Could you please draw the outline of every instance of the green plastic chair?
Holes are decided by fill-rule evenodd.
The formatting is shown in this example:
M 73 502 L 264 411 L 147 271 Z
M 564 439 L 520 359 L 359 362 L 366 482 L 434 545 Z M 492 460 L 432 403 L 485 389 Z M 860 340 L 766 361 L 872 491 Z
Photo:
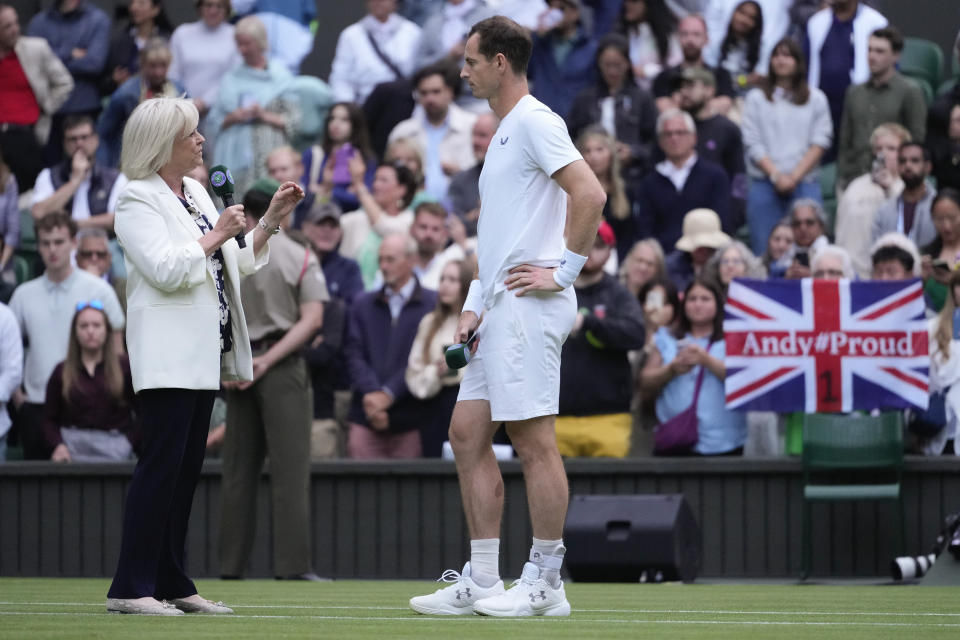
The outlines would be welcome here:
M 925 76 L 906 73 L 905 76 L 906 76 L 921 88 L 924 96 L 926 106 L 929 106 L 935 97 L 934 90 L 935 85 L 931 85 Z
M 826 233 L 831 239 L 834 235 L 834 232 L 838 202 L 836 195 L 836 174 L 837 170 L 836 163 L 829 163 L 820 167 L 820 183 L 821 193 L 824 209 L 827 215 L 827 226 Z
M 37 243 L 34 219 L 29 209 L 22 209 L 20 212 L 20 237 L 19 248 L 24 250 L 33 251 L 37 250 Z
M 834 414 L 809 414 L 804 417 L 802 461 L 803 465 L 802 554 L 801 581 L 810 575 L 812 553 L 811 514 L 813 502 L 857 501 L 896 501 L 898 510 L 897 533 L 897 551 L 902 556 L 905 538 L 902 494 L 903 432 L 900 413 L 890 412 L 877 417 Z M 837 472 L 843 472 L 843 484 L 836 483 Z M 851 482 L 863 475 L 866 482 Z M 877 483 L 877 476 L 883 476 L 884 482 Z
M 939 87 L 942 78 L 944 63 L 944 58 L 941 48 L 935 43 L 926 39 L 915 37 L 905 37 L 904 42 L 904 47 L 900 57 L 899 65 L 900 71 L 906 75 L 923 77 L 931 87 Z

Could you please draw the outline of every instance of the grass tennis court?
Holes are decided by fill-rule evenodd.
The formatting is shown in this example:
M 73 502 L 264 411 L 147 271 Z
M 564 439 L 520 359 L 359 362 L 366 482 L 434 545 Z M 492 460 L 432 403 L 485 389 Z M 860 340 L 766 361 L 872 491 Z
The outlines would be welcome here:
M 476 617 L 434 618 L 417 615 L 406 607 L 407 598 L 434 588 L 429 582 L 387 581 L 345 581 L 318 584 L 252 580 L 236 582 L 198 581 L 199 592 L 209 598 L 222 599 L 236 610 L 236 615 L 216 617 L 192 615 L 170 618 L 109 615 L 103 609 L 108 580 L 94 579 L 0 579 L 0 638 L 31 640 L 77 638 L 149 640 L 155 638 L 221 639 L 306 638 L 354 639 L 433 638 L 496 639 L 528 637 L 553 639 L 624 638 L 907 638 L 960 638 L 960 587 L 696 584 L 680 585 L 567 584 L 567 593 L 575 612 L 570 618 L 507 620 Z

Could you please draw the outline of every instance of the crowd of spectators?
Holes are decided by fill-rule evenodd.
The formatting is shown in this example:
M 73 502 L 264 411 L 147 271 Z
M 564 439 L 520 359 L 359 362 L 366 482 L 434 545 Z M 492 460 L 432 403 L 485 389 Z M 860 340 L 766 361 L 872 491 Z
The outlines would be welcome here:
M 278 181 L 295 180 L 308 193 L 272 250 L 270 268 L 244 281 L 242 295 L 254 356 L 254 382 L 224 385 L 225 414 L 214 419 L 207 454 L 224 456 L 224 529 L 241 533 L 224 546 L 224 573 L 240 576 L 247 562 L 260 466 L 269 458 L 275 505 L 276 563 L 281 575 L 311 575 L 305 556 L 303 487 L 310 459 L 440 457 L 462 372 L 448 369 L 444 359 L 474 267 L 480 175 L 499 123 L 485 102 L 474 99 L 458 75 L 470 25 L 498 12 L 528 27 L 534 44 L 528 75 L 533 95 L 565 119 L 571 136 L 608 196 L 596 242 L 575 285 L 580 315 L 563 349 L 558 443 L 564 456 L 650 455 L 655 426 L 687 410 L 696 389 L 699 441 L 690 455 L 783 455 L 784 416 L 727 411 L 724 400 L 723 300 L 733 278 L 922 279 L 930 319 L 931 389 L 947 398 L 949 424 L 935 433 L 913 433 L 911 450 L 933 455 L 952 450 L 960 404 L 960 345 L 954 313 L 960 298 L 960 84 L 947 84 L 933 96 L 900 65 L 905 38 L 870 1 L 703 0 L 364 0 L 365 16 L 339 33 L 331 67 L 323 79 L 298 72 L 311 21 L 324 19 L 313 2 L 196 0 L 197 21 L 172 26 L 158 0 L 129 0 L 113 20 L 88 0 L 62 0 L 32 17 L 0 1 L 0 297 L 0 378 L 0 461 L 14 444 L 26 458 L 70 461 L 131 458 L 139 448 L 136 405 L 123 343 L 126 268 L 113 231 L 113 209 L 127 181 L 119 161 L 123 124 L 139 102 L 185 94 L 200 111 L 207 165 L 229 165 L 252 226 Z

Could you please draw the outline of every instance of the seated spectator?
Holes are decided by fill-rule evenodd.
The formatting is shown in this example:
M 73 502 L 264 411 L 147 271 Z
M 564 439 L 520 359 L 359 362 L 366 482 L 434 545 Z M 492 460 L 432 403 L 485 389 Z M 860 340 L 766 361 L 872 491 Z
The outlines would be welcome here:
M 783 277 L 792 260 L 792 247 L 794 243 L 794 234 L 789 218 L 783 218 L 772 230 L 766 244 L 766 248 L 761 258 L 762 265 L 766 270 L 770 278 L 779 278 Z
M 34 186 L 31 202 L 31 211 L 35 222 L 54 212 L 67 210 L 79 228 L 98 227 L 113 232 L 114 216 L 117 199 L 129 180 L 116 169 L 98 163 L 96 158 L 99 141 L 92 119 L 87 116 L 71 116 L 63 122 L 63 147 L 66 157 L 62 162 L 41 171 Z
M 134 420 L 136 402 L 129 363 L 125 355 L 116 351 L 109 319 L 100 300 L 78 303 L 71 322 L 66 358 L 53 369 L 46 387 L 46 400 L 44 408 L 43 433 L 46 448 L 51 451 L 50 459 L 55 462 L 97 462 L 130 460 L 139 445 L 140 432 Z
M 43 436 L 43 408 L 48 380 L 55 366 L 66 358 L 74 310 L 77 304 L 100 299 L 109 318 L 117 353 L 122 353 L 124 316 L 113 289 L 102 279 L 73 267 L 70 258 L 76 247 L 77 223 L 64 212 L 54 212 L 36 222 L 37 245 L 45 270 L 42 275 L 19 286 L 10 301 L 10 307 L 18 321 L 25 345 L 23 393 L 18 392 L 12 401 L 17 411 L 17 427 L 26 459 L 49 459 L 52 452 Z
M 279 185 L 289 181 L 297 183 L 307 195 L 296 205 L 293 212 L 285 221 L 285 227 L 290 229 L 297 230 L 301 228 L 303 220 L 315 201 L 315 194 L 308 192 L 301 182 L 304 174 L 301 154 L 291 146 L 285 145 L 274 149 L 268 154 L 265 165 L 267 176 Z
M 574 100 L 567 121 L 571 137 L 576 140 L 589 127 L 599 126 L 616 140 L 616 152 L 621 166 L 625 168 L 634 167 L 639 175 L 651 166 L 655 143 L 656 107 L 650 93 L 635 84 L 632 74 L 627 39 L 617 34 L 611 34 L 604 37 L 597 46 L 596 65 L 598 73 L 598 82 L 579 91 Z M 622 240 L 617 230 L 618 240 Z
M 466 36 L 472 25 L 486 18 L 493 16 L 496 12 L 485 4 L 484 0 L 447 0 L 443 2 L 433 2 L 436 6 L 422 24 L 423 28 L 417 58 L 419 65 L 425 66 L 444 61 L 461 64 L 463 60 Z
M 789 265 L 783 277 L 796 279 L 810 277 L 812 257 L 822 248 L 830 244 L 826 232 L 826 214 L 820 202 L 812 199 L 802 198 L 793 202 L 789 218 L 790 223 L 793 233 L 793 243 L 788 254 Z
M 487 150 L 498 126 L 498 120 L 491 111 L 478 115 L 471 132 L 471 144 L 475 161 L 473 166 L 453 176 L 450 181 L 444 204 L 463 222 L 467 236 L 476 236 L 476 228 L 480 209 L 479 180 Z
M 230 0 L 196 0 L 196 7 L 201 20 L 182 24 L 175 29 L 170 40 L 172 59 L 169 75 L 170 79 L 183 85 L 203 118 L 217 101 L 221 82 L 230 71 L 242 63 L 235 39 L 235 27 L 228 22 L 232 9 Z
M 882 236 L 876 241 L 871 249 L 872 280 L 901 280 L 921 276 L 921 259 L 916 245 L 903 234 L 896 232 L 891 232 Z
M 302 232 L 319 258 L 329 293 L 332 297 L 342 299 L 348 307 L 357 295 L 363 292 L 364 288 L 359 266 L 353 259 L 343 256 L 339 251 L 343 233 L 340 222 L 342 213 L 335 203 L 316 200 L 307 214 L 302 225 Z
M 664 247 L 673 247 L 680 237 L 683 217 L 688 211 L 698 208 L 708 208 L 716 212 L 724 230 L 730 230 L 730 188 L 728 179 L 722 168 L 698 157 L 695 151 L 697 140 L 695 123 L 689 114 L 678 109 L 672 109 L 662 113 L 657 120 L 657 133 L 660 146 L 666 158 L 640 182 L 639 201 L 640 208 L 638 237 L 654 237 Z
M 873 220 L 871 239 L 874 241 L 885 233 L 898 230 L 920 246 L 924 246 L 932 242 L 936 234 L 931 217 L 931 206 L 936 193 L 927 183 L 932 167 L 928 150 L 917 142 L 906 142 L 901 145 L 898 152 L 898 172 L 905 186 L 899 196 L 885 201 L 878 209 Z
M 666 273 L 678 290 L 684 290 L 691 281 L 702 276 L 703 269 L 707 262 L 714 254 L 717 249 L 731 243 L 731 238 L 722 232 L 719 218 L 715 212 L 709 209 L 700 208 L 689 211 L 683 218 L 683 235 L 675 244 L 676 249 L 666 256 Z
M 396 0 L 366 0 L 367 15 L 359 21 L 348 26 L 339 35 L 329 77 L 336 101 L 363 103 L 376 85 L 409 77 L 417 66 L 417 56 L 421 35 L 421 27 L 396 14 Z
M 817 251 L 811 259 L 811 274 L 813 278 L 834 280 L 841 279 L 852 279 L 856 277 L 849 254 L 841 247 L 828 244 Z
M 746 438 L 746 422 L 744 413 L 726 410 L 724 382 L 726 375 L 723 329 L 723 299 L 719 292 L 704 280 L 694 280 L 685 288 L 678 326 L 674 332 L 662 327 L 656 334 L 655 343 L 641 373 L 642 387 L 650 397 L 656 397 L 656 414 L 661 424 L 690 408 L 698 376 L 703 368 L 702 386 L 696 404 L 699 438 L 691 453 L 698 455 L 741 455 Z
M 0 463 L 6 460 L 7 440 L 12 423 L 7 408 L 20 386 L 23 372 L 23 343 L 17 320 L 6 304 L 0 303 Z
M 713 64 L 726 70 L 734 81 L 735 91 L 740 95 L 745 94 L 749 89 L 760 85 L 765 65 L 761 57 L 765 28 L 764 13 L 759 3 L 754 0 L 738 1 L 718 0 L 710 4 L 723 10 L 721 15 L 727 16 L 732 8 L 722 30 L 710 35 L 711 44 L 719 44 L 708 48 L 705 57 Z M 778 37 L 783 37 L 786 32 L 781 32 Z
M 87 0 L 58 0 L 46 10 L 34 15 L 29 24 L 28 31 L 29 36 L 45 38 L 60 60 L 73 77 L 74 85 L 67 100 L 63 103 L 55 115 L 43 159 L 45 164 L 55 164 L 62 159 L 61 137 L 64 132 L 61 125 L 67 116 L 87 116 L 95 120 L 101 108 L 99 84 L 105 69 L 110 37 L 110 20 L 102 10 Z
M 296 113 L 279 97 L 293 77 L 285 66 L 265 56 L 268 47 L 265 27 L 258 17 L 250 16 L 237 23 L 234 38 L 244 63 L 224 75 L 216 100 L 207 117 L 206 125 L 213 138 L 213 164 L 224 164 L 231 168 L 237 194 L 243 194 L 259 176 L 268 154 L 277 147 L 289 144 L 288 133 L 296 127 Z
M 359 170 L 359 162 L 353 162 L 356 171 L 352 172 L 353 185 L 361 205 L 360 209 L 344 215 L 340 220 L 343 235 L 339 250 L 343 256 L 356 260 L 360 267 L 365 286 L 372 286 L 378 267 L 378 249 L 382 238 L 391 233 L 407 233 L 413 221 L 413 211 L 409 209 L 416 187 L 414 175 L 406 166 L 383 164 L 377 169 L 372 188 L 368 190 L 363 180 L 365 171 Z
M 640 238 L 638 214 L 635 203 L 636 197 L 628 193 L 623 176 L 617 142 L 606 130 L 599 126 L 592 126 L 585 130 L 577 141 L 577 147 L 607 195 L 606 203 L 603 210 L 603 218 L 609 224 L 616 239 L 616 247 L 615 260 L 619 263 L 623 261 L 630 250 Z
M 666 269 L 663 249 L 656 240 L 650 238 L 637 241 L 621 261 L 620 272 L 621 283 L 638 299 L 643 288 L 648 282 L 662 280 L 666 275 Z
M 424 151 L 417 140 L 409 138 L 399 138 L 392 141 L 388 146 L 384 154 L 383 164 L 403 165 L 412 172 L 415 182 L 415 191 L 409 208 L 413 210 L 423 202 L 433 202 L 437 200 L 425 191 L 424 164 L 425 166 Z
M 628 351 L 642 348 L 645 336 L 640 305 L 634 296 L 612 276 L 604 272 L 604 267 L 616 242 L 612 228 L 604 221 L 600 225 L 596 240 L 574 285 L 579 311 L 569 337 L 562 347 L 559 414 L 556 423 L 557 445 L 562 456 L 569 457 L 626 457 L 630 447 L 631 421 L 630 408 L 632 392 L 631 367 L 628 358 Z
M 930 147 L 933 151 L 933 175 L 937 182 L 938 188 L 949 187 L 960 189 L 960 102 L 952 107 L 950 112 L 948 133 L 946 139 L 935 146 L 931 144 Z
M 869 141 L 872 131 L 881 124 L 888 122 L 897 122 L 910 131 L 913 140 L 920 144 L 924 139 L 926 123 L 926 101 L 922 90 L 916 83 L 900 74 L 896 68 L 903 46 L 903 38 L 894 27 L 888 26 L 877 30 L 870 34 L 868 60 L 870 77 L 866 82 L 852 86 L 848 89 L 845 97 L 842 118 L 838 131 L 837 187 L 841 191 L 856 177 L 870 170 L 872 156 Z
M 598 44 L 593 36 L 592 25 L 584 19 L 582 0 L 548 0 L 550 8 L 561 12 L 557 21 L 552 21 L 553 12 L 546 12 L 539 18 L 537 28 L 533 34 L 533 46 L 529 62 L 528 77 L 531 81 L 532 94 L 557 114 L 564 118 L 568 116 L 575 97 L 580 91 L 595 81 L 596 71 L 594 64 Z
M 321 199 L 332 199 L 343 212 L 351 212 L 360 206 L 355 193 L 351 191 L 352 181 L 349 169 L 349 161 L 357 154 L 365 162 L 366 172 L 364 182 L 371 187 L 376 166 L 363 113 L 355 104 L 339 102 L 331 107 L 323 127 L 324 137 L 321 145 L 314 145 L 303 153 L 303 164 L 308 184 L 307 192 L 315 194 Z
M 928 308 L 939 311 L 943 308 L 948 293 L 947 287 L 951 274 L 955 270 L 960 259 L 960 191 L 950 188 L 945 188 L 940 191 L 932 201 L 931 215 L 936 234 L 934 240 L 928 244 L 919 248 L 922 256 L 921 265 L 921 276 L 925 282 L 924 288 Z
M 653 85 L 653 91 L 659 111 L 663 112 L 671 108 L 680 107 L 677 93 L 681 87 L 681 74 L 687 68 L 706 68 L 712 72 L 716 80 L 716 93 L 711 102 L 713 112 L 725 115 L 730 111 L 735 93 L 730 75 L 725 69 L 708 65 L 704 62 L 702 54 L 708 42 L 707 28 L 703 17 L 693 12 L 679 21 L 677 34 L 683 56 L 683 60 L 677 65 L 669 67 L 656 76 Z
M 68 98 L 74 86 L 70 73 L 43 37 L 21 37 L 17 11 L 10 5 L 0 3 L 0 62 L 4 69 L 4 91 L 0 103 L 0 148 L 16 149 L 18 153 L 8 153 L 6 160 L 19 185 L 26 189 L 33 184 L 43 165 L 41 145 L 46 144 L 50 134 L 51 118 Z
M 171 60 L 171 53 L 167 42 L 160 38 L 153 38 L 142 45 L 139 54 L 139 72 L 126 80 L 113 92 L 98 122 L 97 131 L 102 143 L 97 150 L 97 161 L 105 166 L 114 167 L 119 166 L 121 141 L 123 129 L 129 116 L 137 105 L 144 100 L 160 96 L 177 97 L 184 95 L 185 91 L 181 85 L 168 79 L 168 73 Z M 149 2 L 149 0 L 135 0 L 135 2 Z
M 719 248 L 707 262 L 704 268 L 703 277 L 710 282 L 726 296 L 731 281 L 735 278 L 744 278 L 765 279 L 767 274 L 762 262 L 741 241 L 733 240 L 727 245 Z
M 77 248 L 75 256 L 77 267 L 100 278 L 111 285 L 120 303 L 122 309 L 126 312 L 126 278 L 113 276 L 111 272 L 112 262 L 112 255 L 107 232 L 99 228 L 93 227 L 79 230 L 77 234 Z
M 417 254 L 414 268 L 414 272 L 422 287 L 437 291 L 446 264 L 452 261 L 463 261 L 466 256 L 464 249 L 457 243 L 448 244 L 450 237 L 447 227 L 447 211 L 438 203 L 425 202 L 419 205 L 415 210 L 413 223 L 410 228 L 410 234 L 417 243 Z
M 17 179 L 7 162 L 6 158 L 14 148 L 8 147 L 0 137 L 0 239 L 2 239 L 2 251 L 0 251 L 0 271 L 5 271 L 10 264 L 20 240 L 20 216 L 18 204 L 19 198 L 19 192 Z
M 473 274 L 473 265 L 460 260 L 451 260 L 444 265 L 437 288 L 436 307 L 421 319 L 410 353 L 405 374 L 405 382 L 411 395 L 422 400 L 433 400 L 433 409 L 419 429 L 424 457 L 437 458 L 441 456 L 443 444 L 447 439 L 447 434 L 464 369 L 451 369 L 446 366 L 445 351 L 456 331 L 461 311 Z
M 344 351 L 354 391 L 349 418 L 348 452 L 351 458 L 360 459 L 385 458 L 415 458 L 423 454 L 419 429 L 429 418 L 434 409 L 434 403 L 411 396 L 405 377 L 410 352 L 421 320 L 436 304 L 436 293 L 421 287 L 413 273 L 416 244 L 406 233 L 394 233 L 385 237 L 378 250 L 384 285 L 383 290 L 366 293 L 358 297 L 351 308 L 347 338 Z
M 761 88 L 751 90 L 746 97 L 742 124 L 743 137 L 751 180 L 747 200 L 747 215 L 752 249 L 756 254 L 762 251 L 773 227 L 787 212 L 791 202 L 799 198 L 821 199 L 818 164 L 824 152 L 831 147 L 833 132 L 826 96 L 818 89 L 807 85 L 805 64 L 801 49 L 792 39 L 784 38 L 774 48 L 770 59 L 769 72 Z
M 134 75 L 140 71 L 140 53 L 149 40 L 156 38 L 169 40 L 172 32 L 172 28 L 163 8 L 162 0 L 128 0 L 125 8 L 117 7 L 118 13 L 122 10 L 125 14 L 124 18 L 114 23 L 105 68 L 106 76 L 101 84 L 101 91 L 103 95 L 109 96 Z
M 910 450 L 929 456 L 947 454 L 959 455 L 957 439 L 957 423 L 960 418 L 960 338 L 955 330 L 957 309 L 960 309 L 960 272 L 954 270 L 946 281 L 945 286 L 948 290 L 945 303 L 939 314 L 928 321 L 928 328 L 930 356 L 930 393 L 945 393 L 944 399 L 946 423 L 943 429 L 933 434 L 919 435 L 910 431 L 908 443 Z
M 836 214 L 835 237 L 836 244 L 845 248 L 850 253 L 858 274 L 864 277 L 870 272 L 869 251 L 873 238 L 864 233 L 864 229 L 872 227 L 878 210 L 885 201 L 898 198 L 904 187 L 898 171 L 898 154 L 900 146 L 911 139 L 908 131 L 897 123 L 887 123 L 876 128 L 871 135 L 870 143 L 874 158 L 869 172 L 856 178 L 847 186 L 839 200 Z
M 675 16 L 663 0 L 623 0 L 619 19 L 615 27 L 615 31 L 627 37 L 629 42 L 629 55 L 634 76 L 639 86 L 649 90 L 655 77 L 666 67 L 672 67 L 681 63 L 683 56 L 676 34 L 677 20 Z
M 469 140 L 476 116 L 456 105 L 454 100 L 461 85 L 457 67 L 446 63 L 439 63 L 419 69 L 413 79 L 413 83 L 418 103 L 412 117 L 399 123 L 388 136 L 388 143 L 404 138 L 416 140 L 424 152 L 424 169 L 425 188 L 428 194 L 438 200 L 446 195 L 450 176 L 473 165 L 474 159 Z

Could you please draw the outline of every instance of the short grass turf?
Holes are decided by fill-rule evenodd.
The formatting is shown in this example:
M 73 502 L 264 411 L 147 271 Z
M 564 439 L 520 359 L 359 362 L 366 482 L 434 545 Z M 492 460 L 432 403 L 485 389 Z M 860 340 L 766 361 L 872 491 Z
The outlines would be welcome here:
M 329 583 L 300 583 L 252 580 L 232 582 L 198 580 L 198 588 L 203 596 L 225 602 L 236 610 L 235 616 L 190 615 L 168 618 L 105 614 L 106 579 L 0 579 L 0 639 L 61 640 L 69 638 L 150 640 L 155 638 L 216 639 L 330 638 L 335 639 L 374 638 L 378 640 L 417 638 L 497 639 L 529 637 L 533 639 L 694 638 L 956 638 L 960 637 L 960 587 L 695 584 L 567 584 L 567 593 L 573 607 L 572 617 L 511 620 L 478 617 L 426 617 L 407 609 L 408 598 L 441 586 L 427 582 L 393 581 L 340 581 Z

